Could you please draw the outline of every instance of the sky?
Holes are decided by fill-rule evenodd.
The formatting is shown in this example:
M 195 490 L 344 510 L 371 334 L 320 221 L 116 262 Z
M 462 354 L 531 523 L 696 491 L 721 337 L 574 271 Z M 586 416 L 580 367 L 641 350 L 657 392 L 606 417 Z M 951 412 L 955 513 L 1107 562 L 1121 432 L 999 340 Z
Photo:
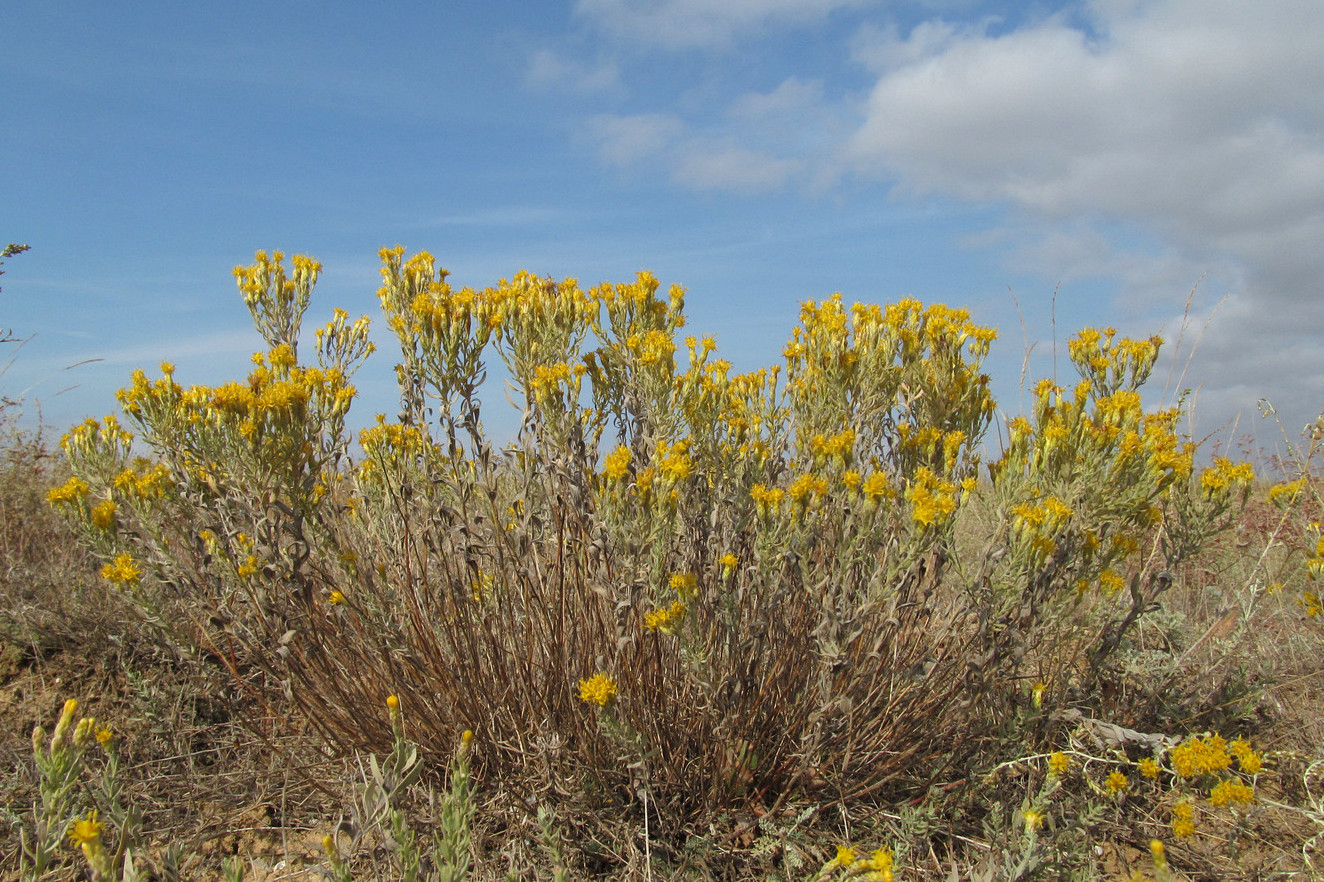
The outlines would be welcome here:
M 131 371 L 173 361 L 180 383 L 217 383 L 246 374 L 249 354 L 261 347 L 230 273 L 260 249 L 310 254 L 325 266 L 304 329 L 324 323 L 335 306 L 377 318 L 378 353 L 358 379 L 357 422 L 399 409 L 391 372 L 395 354 L 375 299 L 381 246 L 432 251 L 457 286 L 485 287 L 522 270 L 588 284 L 631 280 L 643 268 L 686 288 L 689 331 L 716 334 L 720 353 L 742 371 L 778 361 L 805 298 L 887 303 L 907 296 L 962 307 L 1001 333 L 986 367 L 1006 416 L 1027 406 L 1026 379 L 1074 380 L 1064 342 L 1086 325 L 1169 340 L 1146 400 L 1192 405 L 1192 434 L 1268 447 L 1311 422 L 1324 406 L 1324 14 L 1319 0 L 1108 0 L 1033 3 L 966 0 L 563 0 L 360 4 L 238 1 L 219 4 L 17 4 L 0 18 L 0 239 L 32 245 L 0 277 L 0 325 L 27 342 L 7 345 L 0 393 L 23 401 L 25 418 L 59 428 L 110 412 Z M 500 383 L 493 383 L 484 417 L 496 432 L 509 430 Z

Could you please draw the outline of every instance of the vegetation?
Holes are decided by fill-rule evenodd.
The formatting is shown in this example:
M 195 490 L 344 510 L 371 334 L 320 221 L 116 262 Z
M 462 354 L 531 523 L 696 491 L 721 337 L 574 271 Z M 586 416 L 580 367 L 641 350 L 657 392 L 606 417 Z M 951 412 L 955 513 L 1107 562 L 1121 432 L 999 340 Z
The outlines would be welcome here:
M 264 344 L 246 381 L 196 387 L 137 371 L 119 397 L 123 415 L 74 426 L 56 463 L 32 439 L 14 438 L 5 496 L 48 538 L 9 548 L 4 621 L 15 683 L 64 664 L 72 683 L 43 686 L 26 723 L 57 722 L 22 742 L 8 821 L 23 843 L 10 865 L 24 880 L 90 872 L 96 878 L 470 878 L 883 879 L 931 876 L 1000 879 L 1309 873 L 1324 823 L 1318 714 L 1320 529 L 1319 432 L 1277 467 L 1278 484 L 1182 435 L 1180 408 L 1146 409 L 1140 394 L 1162 344 L 1085 328 L 1068 343 L 1076 384 L 1037 383 L 1032 412 L 1000 422 L 982 365 L 996 334 L 946 305 L 806 303 L 779 365 L 735 375 L 710 338 L 684 337 L 684 293 L 641 273 L 634 283 L 586 288 L 522 274 L 482 291 L 453 289 L 429 255 L 384 249 L 380 302 L 399 348 L 400 414 L 351 437 L 354 372 L 372 352 L 367 320 L 340 313 L 301 347 L 301 321 L 321 268 L 313 259 L 261 253 L 235 276 Z M 524 411 L 517 439 L 501 446 L 483 431 L 483 382 L 495 358 Z M 238 837 L 204 807 L 226 790 L 265 817 Z M 93 702 L 130 737 L 79 713 L 68 691 Z M 196 775 L 205 755 L 208 772 L 186 800 L 163 782 Z

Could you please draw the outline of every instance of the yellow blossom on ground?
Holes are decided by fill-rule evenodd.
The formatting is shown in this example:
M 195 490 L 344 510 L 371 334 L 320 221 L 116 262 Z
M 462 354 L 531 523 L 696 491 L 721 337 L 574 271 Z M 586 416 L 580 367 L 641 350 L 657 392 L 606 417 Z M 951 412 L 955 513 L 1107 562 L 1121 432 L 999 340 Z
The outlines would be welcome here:
M 86 819 L 77 819 L 69 828 L 68 835 L 74 844 L 82 846 L 100 839 L 104 830 L 104 826 L 97 818 L 97 813 L 95 809 Z
M 578 684 L 580 699 L 587 703 L 605 706 L 612 702 L 618 691 L 617 682 L 607 675 L 602 673 L 597 673 L 586 679 L 581 679 Z
M 1229 745 L 1228 752 L 1237 759 L 1240 770 L 1246 774 L 1255 775 L 1260 771 L 1262 766 L 1262 759 L 1252 748 L 1248 741 L 1241 739 L 1236 739 Z
M 892 882 L 893 876 L 894 854 L 887 846 L 874 851 L 869 858 L 855 865 L 852 869 L 865 871 L 859 878 L 868 882 Z
M 1146 757 L 1137 764 L 1141 775 L 1146 778 L 1151 779 L 1156 779 L 1160 770 L 1158 763 L 1152 758 Z
M 1127 776 L 1120 771 L 1114 770 L 1107 778 L 1104 783 L 1105 790 L 1110 795 L 1115 795 L 1123 793 L 1129 788 L 1129 780 Z
M 1059 751 L 1055 751 L 1050 754 L 1048 764 L 1050 773 L 1059 777 L 1064 775 L 1069 771 L 1071 763 L 1070 757 L 1066 753 Z
M 856 855 L 854 849 L 847 846 L 837 846 L 836 855 L 823 868 L 820 872 L 820 875 L 831 872 L 836 869 L 848 869 L 856 862 Z
M 1195 833 L 1194 820 L 1194 807 L 1188 802 L 1179 802 L 1173 808 L 1172 830 L 1175 836 L 1179 838 L 1185 838 Z
M 104 826 L 98 819 L 98 812 L 94 809 L 88 817 L 78 819 L 68 828 L 67 835 L 72 842 L 80 847 L 94 878 L 107 878 L 111 876 L 111 862 L 102 841 Z
M 1228 768 L 1232 760 L 1227 752 L 1225 740 L 1216 735 L 1207 738 L 1195 737 L 1174 748 L 1171 755 L 1172 767 L 1180 777 L 1189 778 L 1222 771 Z
M 1034 832 L 1042 828 L 1045 822 L 1045 815 L 1034 809 L 1026 809 L 1023 813 L 1023 818 L 1027 832 Z
M 1290 482 L 1280 483 L 1275 485 L 1268 490 L 1268 497 L 1270 502 L 1284 507 L 1295 501 L 1307 484 L 1307 479 L 1303 477 Z
M 1255 802 L 1254 788 L 1230 779 L 1226 779 L 1218 783 L 1210 793 L 1209 798 L 1210 804 L 1217 807 L 1227 805 L 1250 804 Z

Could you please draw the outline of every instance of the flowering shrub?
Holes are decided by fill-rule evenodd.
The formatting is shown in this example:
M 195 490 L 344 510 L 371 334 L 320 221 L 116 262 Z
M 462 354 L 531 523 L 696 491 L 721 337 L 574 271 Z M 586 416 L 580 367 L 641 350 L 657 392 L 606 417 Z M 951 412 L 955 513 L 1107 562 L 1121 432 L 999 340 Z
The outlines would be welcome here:
M 286 695 L 340 747 L 389 750 L 395 735 L 375 711 L 388 694 L 415 724 L 422 751 L 445 756 L 461 732 L 473 730 L 475 776 L 499 774 L 514 787 L 574 786 L 598 804 L 645 798 L 678 819 L 745 799 L 854 798 L 923 784 L 963 761 L 1029 702 L 1022 683 L 1037 680 L 1033 701 L 1089 691 L 1129 632 L 1171 581 L 1170 571 L 1232 521 L 1252 486 L 1250 467 L 1220 459 L 1201 469 L 1174 410 L 1145 411 L 1139 395 L 1161 344 L 1085 329 L 1069 345 L 1081 381 L 1070 387 L 1039 383 L 1032 412 L 1008 421 L 1006 450 L 985 466 L 985 440 L 997 410 L 981 366 L 996 335 L 961 310 L 915 302 L 845 306 L 840 297 L 805 304 L 780 364 L 736 375 L 711 338 L 684 337 L 684 290 L 662 294 L 654 277 L 590 289 L 522 274 L 482 291 L 452 288 L 430 255 L 384 249 L 380 303 L 399 345 L 400 416 L 363 430 L 354 457 L 346 421 L 355 370 L 371 352 L 367 321 L 337 312 L 303 360 L 299 326 L 321 267 L 310 259 L 263 253 L 235 275 L 265 346 L 244 383 L 182 387 L 167 364 L 157 380 L 137 371 L 120 397 L 126 420 L 88 421 L 63 439 L 75 476 L 49 495 L 107 562 L 104 572 L 178 646 L 215 653 L 239 676 Z M 482 428 L 483 381 L 493 356 L 506 367 L 524 416 L 515 442 L 498 448 Z

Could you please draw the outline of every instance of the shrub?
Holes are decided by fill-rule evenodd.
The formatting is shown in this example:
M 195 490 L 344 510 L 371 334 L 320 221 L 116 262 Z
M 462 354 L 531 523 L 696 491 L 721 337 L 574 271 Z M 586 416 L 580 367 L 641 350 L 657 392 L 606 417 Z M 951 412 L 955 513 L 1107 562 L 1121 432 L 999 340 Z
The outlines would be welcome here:
M 996 409 L 982 365 L 996 334 L 946 305 L 806 303 L 779 365 L 735 375 L 710 338 L 682 337 L 684 290 L 661 293 L 653 276 L 591 289 L 523 274 L 481 291 L 451 288 L 430 255 L 383 250 L 382 308 L 400 346 L 401 415 L 363 430 L 354 456 L 346 420 L 355 370 L 371 352 L 367 320 L 340 313 L 316 334 L 313 359 L 300 359 L 300 323 L 321 267 L 309 258 L 262 254 L 235 275 L 265 345 L 245 382 L 183 387 L 168 364 L 156 380 L 138 371 L 120 397 L 127 423 L 112 417 L 74 427 L 63 441 L 74 476 L 49 496 L 106 562 L 102 574 L 133 601 L 166 641 L 220 658 L 243 683 L 292 701 L 339 748 L 390 751 L 395 735 L 377 710 L 390 694 L 413 722 L 423 754 L 449 756 L 461 732 L 472 729 L 474 775 L 517 792 L 557 792 L 601 806 L 634 805 L 665 832 L 739 802 L 854 799 L 923 787 L 1001 737 L 1046 697 L 1087 701 L 1129 633 L 1171 582 L 1171 571 L 1232 521 L 1253 483 L 1249 466 L 1220 458 L 1201 470 L 1175 410 L 1145 410 L 1139 394 L 1162 344 L 1086 328 L 1069 343 L 1078 384 L 1039 383 L 1032 413 L 1008 421 L 1006 449 L 985 467 L 985 439 Z M 502 361 L 523 415 L 517 439 L 501 447 L 483 430 L 481 391 L 492 354 Z

